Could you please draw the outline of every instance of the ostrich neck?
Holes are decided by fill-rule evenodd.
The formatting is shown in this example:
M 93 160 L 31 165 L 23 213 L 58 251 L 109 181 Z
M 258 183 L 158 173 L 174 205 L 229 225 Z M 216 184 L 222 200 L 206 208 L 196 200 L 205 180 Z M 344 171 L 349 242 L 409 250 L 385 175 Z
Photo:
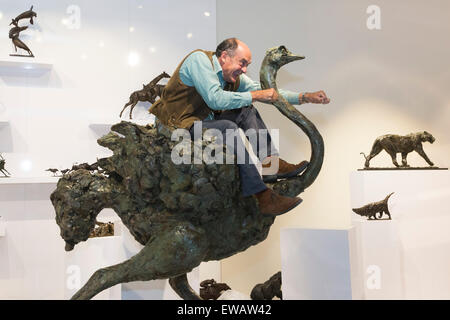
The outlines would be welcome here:
M 311 145 L 311 154 L 310 163 L 307 169 L 301 176 L 282 182 L 289 185 L 289 188 L 282 187 L 289 190 L 286 194 L 293 195 L 297 195 L 313 183 L 320 171 L 323 162 L 324 150 L 324 145 L 322 137 L 314 124 L 301 113 L 280 95 L 278 100 L 272 104 L 285 116 L 297 125 L 306 134 L 310 141 Z M 262 89 L 272 88 L 278 91 L 276 83 L 276 78 L 279 67 L 268 63 L 266 58 L 261 65 L 260 80 Z

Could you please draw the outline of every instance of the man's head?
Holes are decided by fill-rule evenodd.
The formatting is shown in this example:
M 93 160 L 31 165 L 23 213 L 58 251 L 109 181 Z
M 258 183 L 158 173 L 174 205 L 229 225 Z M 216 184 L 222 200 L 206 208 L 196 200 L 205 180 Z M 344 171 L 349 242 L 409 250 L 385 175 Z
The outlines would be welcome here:
M 247 72 L 247 68 L 251 61 L 251 52 L 247 45 L 241 41 L 235 38 L 229 38 L 220 43 L 216 49 L 215 53 L 222 68 L 224 80 L 230 83 L 235 83 L 240 74 Z

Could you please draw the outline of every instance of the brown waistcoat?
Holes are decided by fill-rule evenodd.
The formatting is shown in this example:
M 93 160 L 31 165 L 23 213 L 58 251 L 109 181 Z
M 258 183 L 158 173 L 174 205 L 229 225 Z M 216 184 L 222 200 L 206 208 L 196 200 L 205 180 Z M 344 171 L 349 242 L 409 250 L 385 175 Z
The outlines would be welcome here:
M 174 128 L 180 128 L 189 129 L 195 121 L 205 119 L 213 110 L 209 108 L 201 96 L 194 87 L 190 87 L 186 85 L 181 81 L 179 71 L 183 63 L 188 56 L 194 52 L 201 51 L 205 53 L 213 65 L 213 58 L 214 52 L 210 51 L 206 51 L 198 49 L 192 52 L 184 58 L 175 71 L 168 82 L 163 91 L 161 98 L 150 107 L 149 112 L 153 114 L 165 125 Z M 228 83 L 224 90 L 235 91 L 239 88 L 239 77 L 234 84 Z

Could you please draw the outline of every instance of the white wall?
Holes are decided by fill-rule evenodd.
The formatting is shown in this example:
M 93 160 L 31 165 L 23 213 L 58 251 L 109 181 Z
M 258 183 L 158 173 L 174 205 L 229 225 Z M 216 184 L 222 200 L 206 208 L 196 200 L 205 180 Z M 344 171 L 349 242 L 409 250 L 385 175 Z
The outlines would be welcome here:
M 53 68 L 46 72 L 18 74 L 17 69 L 0 68 L 0 120 L 9 121 L 9 125 L 0 128 L 1 151 L 6 159 L 6 168 L 14 177 L 51 175 L 45 169 L 52 167 L 64 169 L 76 162 L 94 162 L 98 155 L 104 155 L 102 148 L 97 145 L 96 140 L 100 135 L 98 131 L 89 128 L 90 123 L 112 123 L 120 121 L 119 114 L 132 91 L 142 89 L 142 84 L 147 83 L 163 71 L 171 74 L 179 62 L 189 51 L 199 48 L 216 47 L 215 18 L 215 2 L 210 0 L 199 0 L 187 2 L 172 0 L 160 1 L 154 0 L 104 1 L 53 1 L 47 0 L 25 1 L 0 0 L 0 60 L 18 60 L 8 56 L 14 49 L 8 36 L 10 20 L 33 5 L 37 16 L 35 23 L 22 33 L 20 38 L 30 47 L 36 57 L 28 60 L 53 64 Z M 149 103 L 141 103 L 135 108 L 134 119 L 148 117 Z M 139 59 L 136 65 L 130 66 L 128 58 L 131 52 Z M 29 21 L 21 20 L 20 25 L 28 25 Z M 128 112 L 124 112 L 123 119 L 128 119 Z M 75 18 L 75 12 L 79 12 L 79 20 Z M 211 13 L 207 17 L 204 12 Z
M 181 1 L 134 0 L 58 1 L 42 0 L 24 1 L 0 0 L 0 150 L 6 160 L 6 168 L 14 178 L 0 178 L 0 229 L 6 228 L 5 236 L 0 235 L 0 299 L 64 299 L 66 278 L 65 258 L 72 256 L 64 251 L 64 243 L 60 237 L 49 195 L 55 188 L 56 181 L 34 178 L 51 176 L 45 169 L 52 167 L 61 169 L 69 167 L 76 162 L 94 162 L 97 157 L 105 156 L 105 150 L 95 142 L 107 129 L 107 125 L 120 121 L 118 116 L 130 94 L 162 72 L 172 73 L 181 59 L 190 51 L 199 48 L 216 48 L 216 34 L 215 1 L 209 0 Z M 28 61 L 52 64 L 52 68 L 33 72 L 16 67 L 1 67 L 4 61 L 27 60 L 10 57 L 13 49 L 8 33 L 10 20 L 30 8 L 32 3 L 37 14 L 35 24 L 21 34 L 21 38 L 30 48 L 36 57 Z M 148 120 L 149 103 L 140 103 L 135 109 L 134 118 L 140 122 Z M 69 11 L 74 5 L 80 13 L 79 27 Z M 128 58 L 131 51 L 140 58 L 136 66 L 129 65 Z M 104 125 L 90 127 L 91 123 Z M 128 120 L 127 111 L 122 118 Z M 29 22 L 21 21 L 20 26 Z M 16 179 L 16 184 L 9 183 Z
M 437 166 L 449 167 L 450 141 L 448 126 L 450 122 L 450 71 L 448 64 L 450 45 L 446 40 L 450 31 L 448 16 L 450 3 L 444 0 L 424 1 L 353 0 L 337 1 L 326 0 L 316 1 L 243 1 L 217 1 L 217 41 L 235 36 L 247 43 L 253 52 L 253 62 L 248 73 L 254 79 L 258 79 L 259 68 L 266 49 L 282 44 L 295 53 L 305 55 L 307 59 L 287 65 L 278 75 L 278 87 L 301 91 L 325 90 L 332 102 L 327 106 L 305 105 L 298 108 L 316 124 L 325 141 L 325 158 L 322 170 L 315 183 L 301 195 L 305 201 L 291 213 L 277 218 L 266 241 L 244 252 L 225 260 L 222 265 L 222 280 L 236 290 L 249 293 L 255 284 L 262 282 L 281 269 L 280 256 L 280 227 L 291 227 L 344 229 L 350 226 L 350 200 L 349 173 L 363 166 L 362 152 L 368 153 L 375 138 L 386 133 L 406 134 L 426 129 L 436 137 L 434 145 L 424 143 L 424 150 Z M 285 159 L 294 163 L 310 157 L 310 147 L 303 133 L 269 105 L 257 104 L 258 108 L 269 127 L 280 129 L 280 154 Z M 381 10 L 381 30 L 369 30 L 365 24 L 369 16 L 366 11 L 369 5 L 378 5 Z M 391 166 L 389 155 L 382 153 L 370 163 L 375 165 Z M 409 161 L 413 165 L 426 166 L 425 162 L 415 154 L 410 154 Z

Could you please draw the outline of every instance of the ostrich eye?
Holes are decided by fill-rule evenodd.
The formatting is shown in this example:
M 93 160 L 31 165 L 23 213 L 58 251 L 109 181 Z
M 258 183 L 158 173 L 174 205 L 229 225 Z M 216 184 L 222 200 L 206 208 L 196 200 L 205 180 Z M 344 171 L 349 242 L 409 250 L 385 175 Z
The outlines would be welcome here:
M 283 55 L 287 54 L 287 50 L 285 46 L 284 47 L 283 45 L 279 47 L 279 52 L 280 50 Z

